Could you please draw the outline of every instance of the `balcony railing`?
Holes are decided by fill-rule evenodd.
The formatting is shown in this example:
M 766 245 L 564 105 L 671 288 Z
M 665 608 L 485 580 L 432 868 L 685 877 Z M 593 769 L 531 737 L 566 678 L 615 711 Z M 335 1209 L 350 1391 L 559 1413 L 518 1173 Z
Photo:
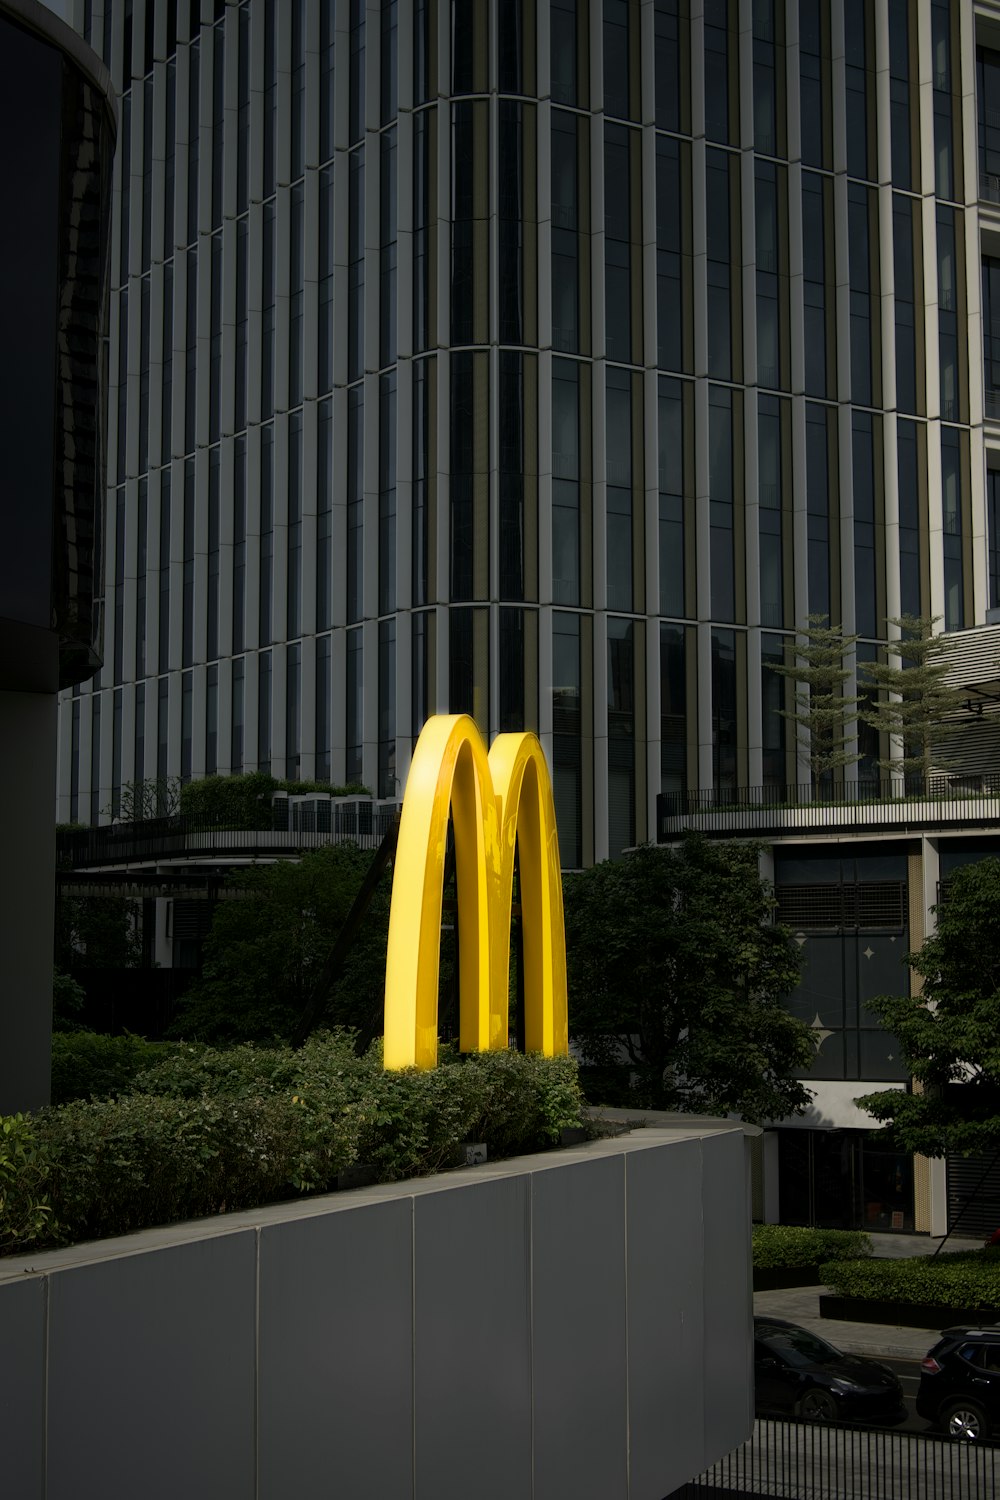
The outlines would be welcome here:
M 903 780 L 861 781 L 823 788 L 807 785 L 715 789 L 706 791 L 661 793 L 657 799 L 658 841 L 668 841 L 686 829 L 733 835 L 776 835 L 805 829 L 819 834 L 966 825 L 973 826 L 1000 825 L 1000 775 L 983 775 L 956 779 L 911 777 Z
M 353 843 L 365 848 L 378 848 L 398 811 L 395 804 L 378 804 L 366 799 L 330 799 L 328 817 L 324 810 L 297 810 L 293 821 L 281 806 L 263 808 L 262 827 L 249 828 L 183 816 L 179 816 L 80 829 L 62 829 L 57 832 L 57 857 L 60 868 L 79 870 L 111 866 L 124 867 L 187 860 L 213 861 L 217 863 L 261 857 L 274 858 L 337 843 Z
M 1000 203 L 1000 176 L 994 173 L 980 172 L 979 196 L 981 202 Z

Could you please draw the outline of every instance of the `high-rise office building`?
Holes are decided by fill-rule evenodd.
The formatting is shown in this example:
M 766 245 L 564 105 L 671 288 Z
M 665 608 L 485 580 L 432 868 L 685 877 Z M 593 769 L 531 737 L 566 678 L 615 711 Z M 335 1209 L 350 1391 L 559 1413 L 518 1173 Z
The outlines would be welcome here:
M 285 776 L 363 782 L 384 799 L 399 795 L 415 735 L 429 712 L 469 710 L 488 734 L 524 725 L 538 729 L 553 767 L 565 864 L 583 865 L 653 835 L 660 791 L 786 786 L 801 779 L 774 664 L 807 613 L 825 614 L 862 635 L 861 658 L 875 654 L 889 615 L 938 614 L 949 631 L 983 622 L 1000 589 L 996 485 L 987 473 L 981 329 L 985 328 L 989 379 L 994 280 L 988 225 L 996 54 L 976 44 L 990 5 L 850 0 L 370 0 L 76 0 L 74 21 L 108 62 L 121 96 L 122 134 L 117 163 L 104 671 L 63 703 L 60 817 L 95 822 L 134 778 L 264 768 Z
M 768 838 L 780 911 L 804 946 L 804 979 L 792 1005 L 815 1030 L 817 1106 L 800 1128 L 771 1134 L 766 1213 L 792 1218 L 926 1228 L 966 1211 L 938 1168 L 872 1150 L 854 1095 L 906 1079 L 897 1049 L 865 1011 L 866 997 L 899 981 L 899 954 L 921 941 L 950 870 L 1000 846 L 996 807 L 939 800 L 932 810 L 759 815 L 811 777 L 791 721 L 792 687 L 773 671 L 809 614 L 858 634 L 857 660 L 874 660 L 895 616 L 935 616 L 946 633 L 970 632 L 954 660 L 971 705 L 962 792 L 1000 760 L 1000 738 L 989 724 L 1000 690 L 1000 585 L 1000 7 L 992 0 L 156 0 L 75 0 L 73 21 L 108 63 L 122 100 L 116 175 L 104 670 L 62 701 L 59 817 L 87 822 L 113 817 L 128 781 L 267 768 L 281 777 L 365 783 L 379 799 L 399 799 L 416 733 L 432 711 L 470 711 L 486 733 L 535 727 L 552 765 L 564 865 L 578 867 L 686 826 Z M 866 784 L 889 745 L 860 725 L 851 777 Z

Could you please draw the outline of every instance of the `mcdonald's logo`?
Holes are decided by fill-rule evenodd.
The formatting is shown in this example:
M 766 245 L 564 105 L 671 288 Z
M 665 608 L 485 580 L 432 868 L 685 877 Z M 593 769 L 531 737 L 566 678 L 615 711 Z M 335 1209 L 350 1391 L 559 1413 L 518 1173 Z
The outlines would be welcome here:
M 384 1065 L 388 1069 L 437 1065 L 439 961 L 444 868 L 449 812 L 454 824 L 459 950 L 460 1045 L 463 1051 L 503 1049 L 508 1045 L 509 952 L 515 843 L 518 847 L 524 959 L 525 1040 L 527 1049 L 551 1056 L 568 1051 L 566 963 L 561 875 L 551 782 L 540 742 L 532 733 L 500 734 L 488 753 L 474 721 L 464 714 L 429 718 L 416 744 L 403 803 L 393 880 L 387 955 L 384 1023 Z

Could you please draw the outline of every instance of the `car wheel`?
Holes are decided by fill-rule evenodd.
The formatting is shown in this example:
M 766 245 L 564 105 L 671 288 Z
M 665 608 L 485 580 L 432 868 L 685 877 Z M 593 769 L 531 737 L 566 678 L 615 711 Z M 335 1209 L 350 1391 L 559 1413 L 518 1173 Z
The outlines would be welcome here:
M 798 1414 L 802 1419 L 816 1422 L 836 1420 L 837 1410 L 835 1399 L 828 1392 L 815 1386 L 806 1392 L 801 1398 L 798 1404 Z
M 941 1421 L 948 1436 L 956 1440 L 973 1441 L 982 1441 L 990 1436 L 990 1423 L 984 1411 L 976 1403 L 964 1400 L 951 1403 L 942 1409 Z

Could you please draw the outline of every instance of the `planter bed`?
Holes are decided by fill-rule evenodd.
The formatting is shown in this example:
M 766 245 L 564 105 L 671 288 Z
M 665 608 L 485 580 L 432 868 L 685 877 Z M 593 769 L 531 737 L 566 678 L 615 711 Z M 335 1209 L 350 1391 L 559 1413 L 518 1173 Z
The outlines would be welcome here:
M 753 1288 L 755 1292 L 779 1290 L 787 1288 L 817 1286 L 823 1284 L 817 1264 L 797 1267 L 771 1267 L 753 1268 Z
M 953 1326 L 981 1326 L 1000 1322 L 1000 1308 L 972 1309 L 949 1308 L 936 1305 L 841 1296 L 826 1294 L 819 1297 L 820 1316 L 824 1318 L 867 1323 L 938 1330 Z

